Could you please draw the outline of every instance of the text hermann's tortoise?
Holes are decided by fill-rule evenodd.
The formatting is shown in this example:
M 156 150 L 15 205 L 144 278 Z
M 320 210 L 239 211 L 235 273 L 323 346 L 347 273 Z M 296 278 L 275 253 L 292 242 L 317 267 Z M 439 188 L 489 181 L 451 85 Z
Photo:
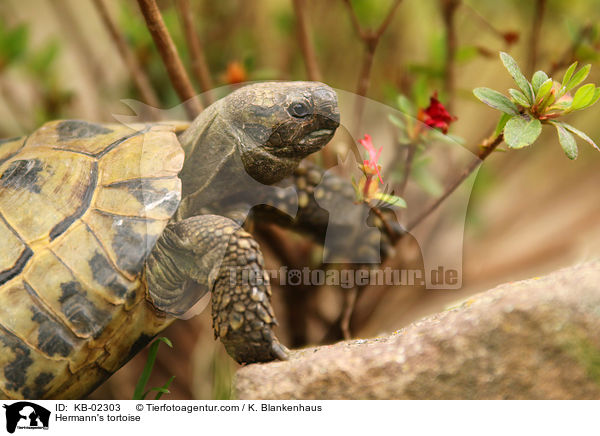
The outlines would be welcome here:
M 28 136 L 4 141 L 0 146 L 0 376 L 0 399 L 35 398 L 84 398 L 204 294 L 212 292 L 213 328 L 231 356 L 240 363 L 286 359 L 286 351 L 271 331 L 275 323 L 268 281 L 232 283 L 231 271 L 246 269 L 264 277 L 263 260 L 257 243 L 231 218 L 237 215 L 233 207 L 229 215 L 210 213 L 210 206 L 227 196 L 244 195 L 254 184 L 273 184 L 292 174 L 302 158 L 321 149 L 332 137 L 340 122 L 336 96 L 331 87 L 315 82 L 258 83 L 238 89 L 204 110 L 191 124 L 166 122 L 128 126 L 116 124 L 101 125 L 75 120 L 49 122 Z

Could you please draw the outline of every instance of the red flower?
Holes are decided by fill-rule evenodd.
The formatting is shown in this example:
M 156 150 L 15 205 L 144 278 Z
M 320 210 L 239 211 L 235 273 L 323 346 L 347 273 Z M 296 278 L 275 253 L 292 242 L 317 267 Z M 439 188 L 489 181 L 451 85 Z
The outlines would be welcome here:
M 383 147 L 380 147 L 379 150 L 375 150 L 375 148 L 372 142 L 371 136 L 365 133 L 364 139 L 360 139 L 358 142 L 368 151 L 369 159 L 363 161 L 363 167 L 366 173 L 369 168 L 373 174 L 377 174 L 381 183 L 383 182 L 379 169 L 377 162 L 380 156 Z
M 437 98 L 437 90 L 431 98 L 430 96 L 430 105 L 425 109 L 419 109 L 418 119 L 426 124 L 427 126 L 440 129 L 445 134 L 447 133 L 450 123 L 456 120 L 457 118 L 450 115 L 442 103 Z

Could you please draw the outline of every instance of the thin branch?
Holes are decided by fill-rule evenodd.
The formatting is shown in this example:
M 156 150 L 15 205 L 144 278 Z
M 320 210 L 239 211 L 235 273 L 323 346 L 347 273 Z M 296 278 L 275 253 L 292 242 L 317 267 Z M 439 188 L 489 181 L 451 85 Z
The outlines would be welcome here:
M 356 32 L 360 39 L 364 41 L 368 36 L 367 35 L 361 26 L 357 15 L 351 3 L 351 0 L 343 0 L 349 12 L 352 24 Z
M 80 65 L 90 87 L 88 96 L 92 103 L 91 107 L 94 118 L 100 118 L 102 112 L 100 102 L 101 94 L 97 91 L 103 88 L 106 83 L 106 78 L 104 72 L 104 64 L 99 61 L 96 55 L 94 48 L 85 37 L 83 32 L 72 12 L 72 8 L 63 0 L 56 0 L 48 2 L 62 30 L 64 30 L 77 55 L 77 60 Z
M 467 3 L 462 3 L 462 7 L 468 12 L 475 18 L 487 29 L 494 35 L 504 42 L 508 46 L 509 46 L 517 42 L 519 38 L 519 34 L 515 31 L 502 31 L 497 28 L 493 25 L 482 15 L 475 9 Z
M 343 0 L 348 10 L 354 27 L 358 36 L 365 46 L 365 52 L 357 86 L 357 94 L 361 96 L 365 96 L 369 88 L 371 70 L 374 54 L 383 34 L 389 26 L 398 7 L 402 0 L 395 0 L 384 20 L 376 30 L 362 28 L 355 11 L 350 0 Z
M 529 53 L 528 64 L 528 72 L 530 76 L 534 73 L 537 63 L 539 52 L 539 45 L 541 33 L 541 29 L 546 8 L 547 0 L 536 0 L 534 11 L 532 30 L 530 34 L 528 55 Z
M 371 74 L 374 56 L 379 43 L 382 36 L 390 24 L 398 7 L 402 0 L 395 0 L 383 21 L 376 30 L 369 29 L 365 29 L 361 26 L 355 11 L 350 0 L 342 0 L 347 8 L 357 35 L 364 45 L 365 49 L 357 83 L 356 94 L 360 96 L 366 96 L 370 84 Z M 358 98 L 355 108 L 353 125 L 355 129 L 359 128 L 362 117 L 364 106 L 364 101 Z M 358 134 L 358 130 L 354 130 L 353 134 Z
M 321 74 L 313 47 L 310 39 L 306 17 L 305 0 L 292 0 L 294 10 L 296 17 L 296 27 L 298 40 L 303 56 L 306 68 L 308 78 L 312 81 L 321 81 Z
M 560 69 L 565 68 L 569 65 L 576 60 L 576 52 L 578 48 L 582 43 L 584 39 L 588 37 L 593 30 L 593 26 L 588 24 L 580 29 L 577 35 L 574 40 L 571 44 L 565 51 L 562 56 L 560 56 L 559 60 L 552 63 L 549 69 L 549 76 L 551 77 L 555 75 Z
M 492 142 L 484 141 L 480 146 L 477 156 L 458 177 L 433 204 L 424 211 L 406 227 L 407 234 L 438 208 L 464 181 L 471 174 L 480 166 L 483 162 L 503 141 L 503 135 L 498 135 Z M 378 288 L 362 286 L 357 289 L 357 298 L 355 304 L 359 309 L 360 316 L 354 318 L 353 326 L 359 329 L 375 310 L 379 303 L 384 297 L 389 290 L 394 288 L 388 287 Z M 397 268 L 393 263 L 398 262 L 398 258 L 388 258 L 384 260 L 381 270 L 390 267 Z M 365 304 L 359 303 L 362 297 L 368 293 L 370 297 L 370 301 Z M 401 237 L 393 243 L 397 246 L 400 241 L 405 238 Z M 396 251 L 402 254 L 402 249 Z M 335 331 L 330 329 L 332 333 Z
M 181 101 L 184 102 L 185 108 L 190 118 L 195 118 L 203 109 L 202 105 L 196 97 L 196 94 L 172 39 L 165 24 L 157 4 L 155 0 L 137 0 L 143 15 L 150 33 L 160 54 L 170 79 Z
M 31 124 L 33 120 L 27 106 L 21 97 L 15 93 L 15 89 L 13 85 L 9 84 L 0 74 L 0 94 L 4 99 L 7 108 L 16 122 L 19 134 L 24 134 L 31 130 L 33 126 Z M 4 74 L 4 71 L 0 72 Z
M 342 332 L 344 340 L 349 340 L 352 336 L 350 327 L 350 323 L 354 310 L 359 290 L 360 289 L 355 286 L 344 293 L 344 302 L 341 316 L 340 325 Z
M 457 40 L 455 20 L 456 11 L 462 1 L 458 0 L 441 0 L 442 10 L 442 15 L 446 33 L 446 56 L 444 70 L 444 88 L 448 96 L 448 101 L 447 105 L 448 109 L 452 108 L 455 98 L 455 58 L 457 47 Z
M 159 107 L 160 103 L 147 75 L 140 65 L 137 59 L 127 43 L 124 37 L 115 23 L 112 19 L 108 10 L 103 0 L 92 0 L 106 28 L 130 74 L 136 87 L 145 103 L 155 108 Z
M 90 76 L 95 83 L 100 86 L 106 82 L 103 72 L 103 66 L 98 60 L 94 53 L 91 46 L 85 37 L 72 12 L 72 8 L 64 2 L 66 0 L 55 0 L 50 3 L 54 12 L 62 27 L 70 34 L 70 38 L 82 61 Z
M 317 289 L 303 282 L 293 286 L 289 284 L 281 286 L 283 301 L 287 314 L 287 323 L 289 327 L 289 333 L 292 347 L 301 347 L 306 345 L 308 336 L 307 319 L 310 303 Z M 267 244 L 281 264 L 285 265 L 291 269 L 300 270 L 307 265 L 308 253 L 312 244 L 308 241 L 301 245 L 294 244 L 283 234 L 282 230 L 272 224 L 256 223 L 255 233 Z
M 189 0 L 176 0 L 176 5 L 183 25 L 183 29 L 191 60 L 192 70 L 201 87 L 202 92 L 204 93 L 205 103 L 209 104 L 214 101 L 213 88 L 213 84 L 203 46 L 200 41 L 194 25 L 193 15 L 190 5 Z
M 404 196 L 408 182 L 412 169 L 412 165 L 416 154 L 417 146 L 416 144 L 409 144 L 407 148 L 407 153 L 405 159 L 403 176 L 401 181 L 399 185 L 398 196 L 403 197 Z
M 447 187 L 445 191 L 437 200 L 414 219 L 406 227 L 407 232 L 409 232 L 428 217 L 432 213 L 470 176 L 482 163 L 497 147 L 503 140 L 503 135 L 499 134 L 490 144 L 482 144 L 476 157 L 468 166 L 457 178 L 454 182 Z

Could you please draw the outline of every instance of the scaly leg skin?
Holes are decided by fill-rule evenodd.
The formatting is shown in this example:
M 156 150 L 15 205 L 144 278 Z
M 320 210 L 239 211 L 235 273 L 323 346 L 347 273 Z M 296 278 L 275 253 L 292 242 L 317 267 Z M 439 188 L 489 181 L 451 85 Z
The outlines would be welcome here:
M 177 316 L 187 311 L 208 291 L 212 291 L 212 313 L 215 336 L 221 339 L 228 353 L 239 363 L 248 363 L 287 359 L 287 349 L 279 343 L 272 330 L 276 322 L 270 302 L 271 292 L 269 281 L 264 269 L 263 257 L 256 241 L 235 222 L 225 217 L 214 215 L 201 215 L 170 224 L 166 228 L 147 261 L 146 277 L 150 302 L 160 311 Z

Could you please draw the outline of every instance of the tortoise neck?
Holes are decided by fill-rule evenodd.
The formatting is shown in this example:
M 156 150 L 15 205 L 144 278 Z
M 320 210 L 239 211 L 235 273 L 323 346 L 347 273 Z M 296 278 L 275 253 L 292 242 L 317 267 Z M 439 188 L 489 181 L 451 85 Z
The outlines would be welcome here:
M 185 153 L 185 161 L 180 176 L 182 183 L 182 202 L 178 214 L 179 218 L 199 215 L 203 208 L 214 202 L 245 188 L 246 184 L 240 180 L 249 178 L 244 169 L 240 158 L 241 138 L 239 133 L 223 114 L 221 104 L 217 102 L 201 113 L 185 132 L 180 136 L 180 141 Z

